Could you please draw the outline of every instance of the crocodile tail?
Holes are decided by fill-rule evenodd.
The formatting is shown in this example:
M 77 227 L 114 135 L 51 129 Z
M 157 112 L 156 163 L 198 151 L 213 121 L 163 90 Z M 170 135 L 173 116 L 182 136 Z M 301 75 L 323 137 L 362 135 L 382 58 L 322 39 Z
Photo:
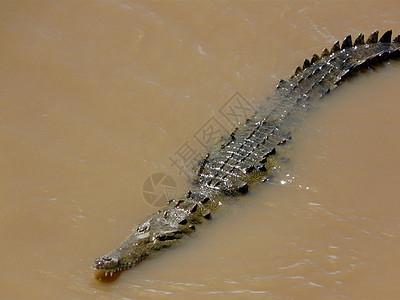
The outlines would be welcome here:
M 269 160 L 277 153 L 276 149 L 290 138 L 290 133 L 296 126 L 295 118 L 302 115 L 293 113 L 302 111 L 307 108 L 312 99 L 322 97 L 358 70 L 384 61 L 400 54 L 400 35 L 391 40 L 393 31 L 389 30 L 379 38 L 378 31 L 373 32 L 365 41 L 362 33 L 353 41 L 350 35 L 345 38 L 342 43 L 335 42 L 329 51 L 326 47 L 320 55 L 314 54 L 311 58 L 305 60 L 302 67 L 297 67 L 293 76 L 289 80 L 280 80 L 274 95 L 267 100 L 276 103 L 270 107 L 260 108 L 254 116 L 235 130 L 219 148 L 207 154 L 199 168 L 193 184 L 193 190 L 177 200 L 171 200 L 165 208 L 151 216 L 134 230 L 116 249 L 94 260 L 95 276 L 100 279 L 109 278 L 127 268 L 132 267 L 147 257 L 160 250 L 175 245 L 183 236 L 191 234 L 195 229 L 195 225 L 211 218 L 211 214 L 218 208 L 223 197 L 246 193 L 250 185 L 268 172 Z
M 351 35 L 347 36 L 343 41 L 341 45 L 339 41 L 334 43 L 330 51 L 325 48 L 320 56 L 314 54 L 311 59 L 305 59 L 302 67 L 298 66 L 293 75 L 285 84 L 279 83 L 277 93 L 286 97 L 299 98 L 305 97 L 308 98 L 317 94 L 321 97 L 333 89 L 344 80 L 361 69 L 364 69 L 393 57 L 398 57 L 400 53 L 400 35 L 391 40 L 392 34 L 392 30 L 387 30 L 379 40 L 378 31 L 374 31 L 365 41 L 362 33 L 357 37 L 353 44 Z

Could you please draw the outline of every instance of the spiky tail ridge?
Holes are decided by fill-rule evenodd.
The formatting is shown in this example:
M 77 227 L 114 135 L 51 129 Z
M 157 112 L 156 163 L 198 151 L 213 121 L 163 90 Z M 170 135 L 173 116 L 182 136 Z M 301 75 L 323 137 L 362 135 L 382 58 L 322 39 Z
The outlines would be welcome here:
M 378 41 L 378 31 L 373 32 L 365 43 L 363 34 L 358 35 L 353 44 L 351 36 L 347 36 L 342 44 L 335 42 L 330 51 L 325 48 L 321 55 L 314 54 L 310 60 L 306 59 L 301 67 L 297 67 L 293 76 L 286 81 L 281 79 L 273 96 L 267 99 L 275 101 L 275 106 L 267 110 L 260 109 L 254 116 L 230 135 L 220 147 L 207 154 L 193 180 L 193 189 L 179 199 L 171 200 L 168 206 L 151 216 L 144 222 L 135 228 L 131 234 L 113 251 L 96 259 L 93 265 L 97 279 L 106 279 L 114 276 L 124 269 L 132 267 L 147 257 L 162 249 L 173 246 L 184 236 L 191 234 L 195 229 L 195 225 L 210 219 L 212 214 L 219 206 L 219 202 L 224 196 L 247 193 L 249 185 L 268 172 L 267 165 L 280 147 L 288 138 L 288 134 L 294 126 L 290 119 L 297 112 L 305 110 L 313 99 L 322 97 L 359 69 L 374 65 L 393 57 L 398 57 L 400 53 L 400 35 L 391 41 L 392 31 L 388 30 Z

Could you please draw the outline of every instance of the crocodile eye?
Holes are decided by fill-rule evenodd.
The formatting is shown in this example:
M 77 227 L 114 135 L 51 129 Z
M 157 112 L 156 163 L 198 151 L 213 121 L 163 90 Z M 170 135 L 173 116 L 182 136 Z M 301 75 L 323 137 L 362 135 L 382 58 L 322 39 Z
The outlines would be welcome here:
M 149 224 L 145 223 L 141 225 L 137 228 L 137 232 L 139 233 L 143 233 L 149 230 L 150 226 Z

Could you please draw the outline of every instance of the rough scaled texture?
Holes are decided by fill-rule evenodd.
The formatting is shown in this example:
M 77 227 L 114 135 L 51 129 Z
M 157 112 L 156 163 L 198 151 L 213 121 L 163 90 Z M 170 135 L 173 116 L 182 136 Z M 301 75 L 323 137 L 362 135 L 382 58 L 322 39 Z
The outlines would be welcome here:
M 145 222 L 141 224 L 113 251 L 96 259 L 93 265 L 96 278 L 103 279 L 132 266 L 161 249 L 173 246 L 183 237 L 193 232 L 196 225 L 212 218 L 211 214 L 219 207 L 221 202 L 232 197 L 247 193 L 251 185 L 268 175 L 271 168 L 276 167 L 277 161 L 274 157 L 285 142 L 290 139 L 298 118 L 302 118 L 313 103 L 337 87 L 340 82 L 360 69 L 377 64 L 390 58 L 399 57 L 400 39 L 399 35 L 391 42 L 392 31 L 386 31 L 378 41 L 378 32 L 374 31 L 364 43 L 364 35 L 360 34 L 353 43 L 351 36 L 347 36 L 341 45 L 337 41 L 330 50 L 324 49 L 321 55 L 314 54 L 310 60 L 306 59 L 301 67 L 297 67 L 293 76 L 289 79 L 280 81 L 273 95 L 264 101 L 270 106 L 260 107 L 253 117 L 241 125 L 210 152 L 200 163 L 190 191 L 178 199 L 171 199 L 165 208 L 149 217 Z

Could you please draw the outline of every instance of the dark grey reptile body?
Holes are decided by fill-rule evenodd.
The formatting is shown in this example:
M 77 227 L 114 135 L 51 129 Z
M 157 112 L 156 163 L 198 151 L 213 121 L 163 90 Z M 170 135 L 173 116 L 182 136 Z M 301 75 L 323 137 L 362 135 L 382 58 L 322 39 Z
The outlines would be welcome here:
M 302 117 L 313 103 L 337 87 L 339 83 L 359 69 L 373 65 L 399 55 L 400 41 L 399 35 L 391 42 L 391 31 L 387 31 L 378 42 L 378 32 L 373 32 L 365 43 L 361 33 L 353 44 L 350 35 L 345 39 L 340 48 L 339 41 L 334 44 L 331 51 L 324 49 L 321 56 L 314 55 L 310 61 L 306 59 L 303 66 L 297 68 L 295 74 L 287 81 L 281 80 L 274 94 L 264 102 L 270 106 L 260 108 L 255 114 L 210 151 L 199 165 L 190 191 L 180 198 L 171 200 L 165 208 L 151 216 L 134 230 L 121 245 L 111 252 L 96 259 L 93 266 L 96 271 L 96 277 L 102 279 L 124 269 L 135 265 L 145 258 L 161 249 L 175 245 L 178 240 L 194 231 L 195 225 L 211 218 L 211 214 L 228 198 L 247 193 L 249 186 L 267 176 L 272 168 L 277 167 L 278 161 L 275 157 L 281 147 L 289 138 L 296 125 L 296 120 Z

